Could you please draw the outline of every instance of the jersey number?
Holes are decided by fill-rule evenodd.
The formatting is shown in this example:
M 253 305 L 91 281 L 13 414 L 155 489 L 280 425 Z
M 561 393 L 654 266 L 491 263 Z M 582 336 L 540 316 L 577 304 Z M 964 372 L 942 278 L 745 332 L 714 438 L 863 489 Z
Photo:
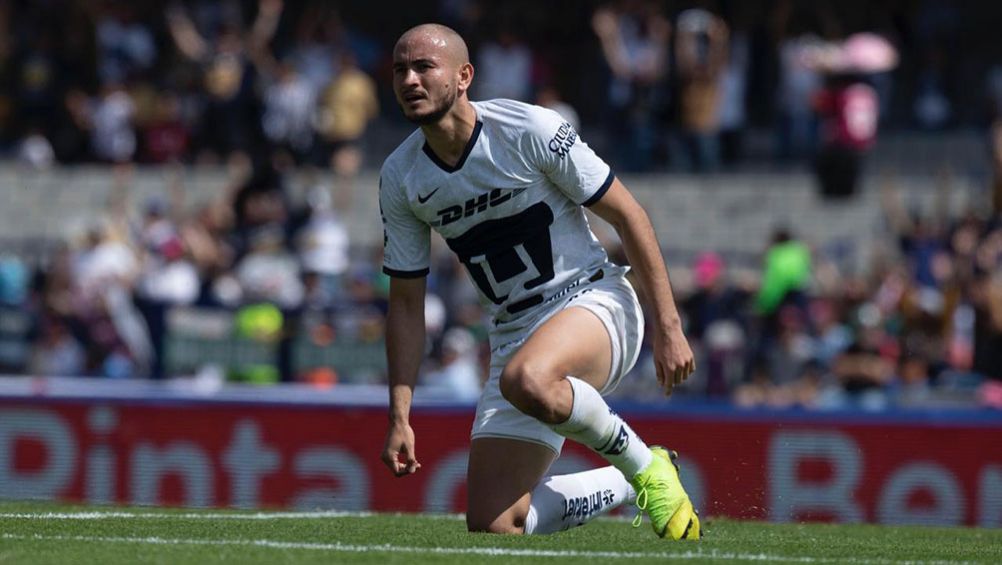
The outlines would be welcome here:
M 529 290 L 551 280 L 554 276 L 551 240 L 549 228 L 554 219 L 552 211 L 545 203 L 538 203 L 521 212 L 505 218 L 484 221 L 459 236 L 445 240 L 466 267 L 475 283 L 486 297 L 496 304 L 503 304 L 520 280 L 524 289 Z M 536 294 L 508 305 L 506 309 L 512 315 L 543 302 L 542 294 Z

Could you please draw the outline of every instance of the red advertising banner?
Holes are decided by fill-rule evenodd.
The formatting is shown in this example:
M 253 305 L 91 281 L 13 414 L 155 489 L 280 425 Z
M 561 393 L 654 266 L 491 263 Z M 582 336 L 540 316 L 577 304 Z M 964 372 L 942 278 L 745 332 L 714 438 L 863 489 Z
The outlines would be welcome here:
M 195 402 L 91 401 L 49 401 L 0 399 L 0 498 L 44 498 L 85 502 L 217 507 L 461 512 L 465 505 L 465 472 L 472 408 L 417 409 L 412 418 L 422 470 L 415 477 L 394 478 L 378 459 L 386 428 L 386 408 L 368 407 L 227 404 Z M 946 421 L 917 416 L 863 416 L 756 413 L 707 410 L 634 411 L 621 406 L 624 415 L 647 442 L 668 445 L 682 454 L 683 482 L 705 515 L 791 521 L 800 520 L 1002 526 L 1002 416 L 983 415 Z M 568 441 L 553 473 L 572 472 L 606 463 L 589 451 Z

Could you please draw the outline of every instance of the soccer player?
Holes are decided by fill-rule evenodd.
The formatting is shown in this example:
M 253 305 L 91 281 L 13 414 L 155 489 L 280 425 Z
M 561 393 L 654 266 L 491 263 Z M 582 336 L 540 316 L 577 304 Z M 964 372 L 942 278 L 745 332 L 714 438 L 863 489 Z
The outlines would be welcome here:
M 409 415 L 414 385 L 424 350 L 424 304 L 429 261 L 430 227 L 439 232 L 467 269 L 490 315 L 491 371 L 476 411 L 468 463 L 468 530 L 501 533 L 550 533 L 579 525 L 629 500 L 646 513 L 659 537 L 698 539 L 700 520 L 680 483 L 673 453 L 659 447 L 648 447 L 603 399 L 636 362 L 643 332 L 643 317 L 635 292 L 624 277 L 628 269 L 611 263 L 590 230 L 582 205 L 615 226 L 652 311 L 657 376 L 667 395 L 694 370 L 693 355 L 681 329 L 665 266 L 648 216 L 618 179 L 556 112 L 512 100 L 470 101 L 466 95 L 475 74 L 463 38 L 445 26 L 427 23 L 406 31 L 393 51 L 393 88 L 405 117 L 419 126 L 386 160 L 381 171 L 379 200 L 384 227 L 384 270 L 391 278 L 386 340 L 390 383 L 390 423 L 382 459 L 398 477 L 420 469 Z M 608 460 L 612 466 L 575 474 L 544 477 L 566 438 L 583 443 Z

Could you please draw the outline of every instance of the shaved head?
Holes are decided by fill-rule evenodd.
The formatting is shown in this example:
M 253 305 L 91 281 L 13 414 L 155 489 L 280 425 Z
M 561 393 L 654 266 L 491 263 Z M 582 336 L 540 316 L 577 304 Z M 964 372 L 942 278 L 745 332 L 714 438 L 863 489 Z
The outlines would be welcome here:
M 456 107 L 465 108 L 469 103 L 465 95 L 474 73 L 466 43 L 458 33 L 446 26 L 438 24 L 422 24 L 406 31 L 396 43 L 393 53 L 394 91 L 405 116 L 413 122 L 422 125 L 438 123 Z
M 413 42 L 419 42 L 441 53 L 446 60 L 454 67 L 469 63 L 469 54 L 467 46 L 462 37 L 454 30 L 444 25 L 433 23 L 429 23 L 416 26 L 406 31 L 399 39 L 394 49 L 395 52 L 404 46 Z

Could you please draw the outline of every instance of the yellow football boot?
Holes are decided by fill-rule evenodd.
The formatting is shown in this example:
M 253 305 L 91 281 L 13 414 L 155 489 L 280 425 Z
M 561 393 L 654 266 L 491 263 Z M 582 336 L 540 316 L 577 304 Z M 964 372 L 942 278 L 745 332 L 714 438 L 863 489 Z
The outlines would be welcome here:
M 677 453 L 658 446 L 650 446 L 654 457 L 650 464 L 630 481 L 637 494 L 636 505 L 639 511 L 633 523 L 634 527 L 638 527 L 642 521 L 642 515 L 646 512 L 651 521 L 655 533 L 660 537 L 669 537 L 675 540 L 685 539 L 698 540 L 701 536 L 699 517 L 681 483 L 676 462 Z

